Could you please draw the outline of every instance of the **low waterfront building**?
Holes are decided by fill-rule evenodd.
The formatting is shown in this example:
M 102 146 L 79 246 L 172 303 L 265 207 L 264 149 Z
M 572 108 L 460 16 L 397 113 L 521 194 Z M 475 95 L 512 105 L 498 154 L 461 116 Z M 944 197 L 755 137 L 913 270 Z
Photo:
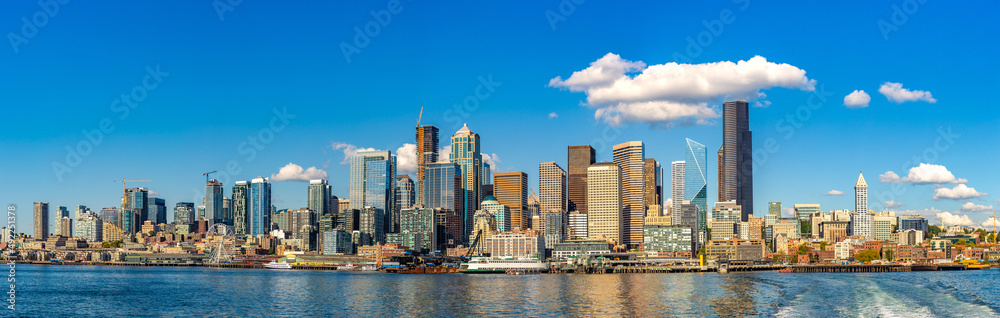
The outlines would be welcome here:
M 697 242 L 696 232 L 691 227 L 683 226 L 649 225 L 644 225 L 644 252 L 651 252 L 686 253 L 689 255 L 695 251 Z
M 523 231 L 516 230 L 516 231 L 495 234 L 485 240 L 485 250 L 493 257 L 516 258 L 530 258 L 545 259 L 545 247 L 544 236 L 542 232 L 533 230 Z
M 402 256 L 406 255 L 405 249 L 402 245 L 396 244 L 384 244 L 376 243 L 375 245 L 359 246 L 357 255 L 373 261 L 380 261 L 388 259 L 395 256 Z
M 582 254 L 589 255 L 598 255 L 612 253 L 611 244 L 604 240 L 584 239 L 578 239 L 574 240 L 568 240 L 561 243 L 554 244 L 552 255 L 554 258 L 563 259 L 571 257 L 576 257 Z
M 765 246 L 763 240 L 742 240 L 735 239 L 731 240 L 710 240 L 706 246 L 706 257 L 709 259 L 734 261 L 732 260 L 753 261 L 763 260 L 765 254 L 764 252 Z
M 908 229 L 896 233 L 897 239 L 900 245 L 918 245 L 924 241 L 924 233 L 925 232 L 913 229 Z

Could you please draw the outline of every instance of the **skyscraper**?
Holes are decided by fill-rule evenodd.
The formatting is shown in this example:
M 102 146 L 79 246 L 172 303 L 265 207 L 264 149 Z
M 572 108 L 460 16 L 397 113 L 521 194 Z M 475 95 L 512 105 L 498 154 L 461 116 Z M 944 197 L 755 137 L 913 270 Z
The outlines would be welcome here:
M 398 224 L 398 215 L 394 215 L 395 197 L 395 157 L 390 158 L 394 160 L 382 160 L 370 161 L 366 164 L 365 191 L 365 208 L 375 208 L 379 213 L 383 213 L 382 219 L 384 223 L 382 226 L 383 233 L 387 233 L 393 230 L 394 224 Z
M 205 208 L 205 219 L 209 221 L 209 226 L 216 223 L 224 223 L 223 199 L 223 192 L 222 183 L 215 179 L 211 179 L 206 183 Z
M 163 224 L 167 223 L 167 214 L 166 209 L 165 200 L 161 198 L 149 197 L 148 200 L 148 213 L 147 217 L 145 221 L 150 221 L 154 224 Z
M 643 164 L 645 159 L 644 144 L 640 141 L 631 141 L 613 146 L 613 157 L 614 163 L 620 166 L 622 188 L 622 206 L 624 217 L 624 238 L 622 242 L 631 248 L 643 243 L 643 229 L 645 214 L 645 207 L 643 195 L 645 191 L 643 182 L 644 178 Z
M 458 164 L 461 169 L 463 180 L 463 204 L 464 210 L 462 214 L 464 230 L 463 237 L 467 237 L 472 230 L 474 213 L 479 208 L 479 204 L 482 197 L 481 194 L 483 161 L 482 160 L 479 135 L 472 132 L 466 124 L 451 137 L 451 142 L 449 158 L 452 163 Z
M 720 201 L 728 201 L 735 200 L 742 208 L 742 221 L 747 222 L 749 216 L 753 214 L 753 178 L 752 149 L 752 135 L 749 129 L 749 121 L 748 102 L 740 100 L 740 101 L 727 102 L 723 103 L 723 144 L 720 150 L 720 168 L 719 172 L 721 181 L 719 187 Z
M 48 203 L 44 202 L 34 202 L 34 234 L 33 238 L 38 239 L 44 240 L 48 238 L 49 234 L 49 212 Z
M 662 168 L 658 161 L 652 158 L 646 158 L 644 161 L 643 171 L 644 177 L 644 205 L 648 207 L 654 205 L 660 205 L 662 208 Z
M 510 207 L 501 203 L 493 196 L 487 196 L 481 204 L 481 210 L 486 212 L 493 216 L 496 226 L 496 230 L 500 232 L 510 232 L 515 226 L 512 225 L 512 219 L 515 215 Z
M 237 235 L 246 235 L 250 233 L 249 229 L 250 219 L 250 186 L 248 182 L 244 180 L 235 182 L 232 190 L 231 211 L 232 209 L 234 232 Z
M 427 165 L 438 161 L 439 152 L 439 129 L 435 126 L 418 126 L 416 136 L 417 158 L 417 186 L 416 190 L 417 204 L 423 204 L 424 178 L 425 170 Z
M 194 203 L 188 202 L 179 202 L 175 204 L 174 213 L 174 223 L 178 225 L 187 224 L 192 224 L 196 223 Z
M 128 234 L 140 231 L 142 222 L 148 217 L 148 190 L 145 188 L 133 188 L 131 189 L 126 189 L 123 199 L 123 206 L 118 220 L 120 224 L 117 224 L 121 230 Z
M 55 210 L 54 221 L 53 223 L 54 227 L 53 235 L 61 235 L 68 237 L 70 235 L 63 235 L 65 231 L 62 227 L 62 220 L 64 217 L 67 218 L 69 217 L 69 212 L 66 206 L 57 206 Z
M 587 196 L 589 213 L 587 213 L 587 227 L 590 236 L 595 237 L 602 235 L 607 238 L 613 240 L 619 244 L 624 244 L 625 226 L 625 220 L 622 207 L 622 185 L 620 167 L 616 163 L 602 162 L 588 166 L 587 186 L 588 192 Z
M 675 161 L 671 163 L 672 183 L 671 193 L 672 197 L 672 204 L 671 204 L 673 213 L 679 213 L 681 206 L 685 200 L 686 172 L 686 161 Z M 670 222 L 675 225 L 679 223 L 680 219 L 673 217 Z
M 684 199 L 689 200 L 691 204 L 698 206 L 698 232 L 704 232 L 708 230 L 707 221 L 708 216 L 707 193 L 707 148 L 702 144 L 690 139 L 686 139 L 685 157 L 686 159 L 684 189 Z
M 530 228 L 530 215 L 527 210 L 527 175 L 523 172 L 503 172 L 494 175 L 494 196 L 500 204 L 507 206 L 510 210 L 510 229 L 516 229 L 525 230 Z
M 91 211 L 84 205 L 77 205 L 75 209 L 75 213 L 73 217 L 76 219 L 79 219 L 84 217 L 84 213 Z
M 462 244 L 467 238 L 465 234 L 465 224 L 463 219 L 464 205 L 463 177 L 460 166 L 454 163 L 447 162 L 429 163 L 425 170 L 425 174 L 423 200 L 425 208 L 434 209 L 439 245 L 455 245 Z
M 566 213 L 567 212 L 567 192 L 566 184 L 567 178 L 566 171 L 554 162 L 544 162 L 539 164 L 539 201 L 542 211 L 548 212 L 557 210 Z
M 271 215 L 272 211 L 271 190 L 271 186 L 267 178 L 258 177 L 251 180 L 250 188 L 249 216 L 249 235 L 260 235 L 269 233 L 271 229 Z
M 391 198 L 394 202 L 394 196 L 387 197 L 375 187 L 371 187 L 379 196 L 379 198 L 366 198 L 370 187 L 367 185 L 369 173 L 372 176 L 381 176 L 387 178 L 393 178 L 393 180 L 388 182 L 378 180 L 382 186 L 387 186 L 393 184 L 395 174 L 396 158 L 390 151 L 382 150 L 375 151 L 360 151 L 352 158 L 350 163 L 349 190 L 350 208 L 360 210 L 367 206 L 372 206 L 376 205 L 384 207 L 388 207 L 392 205 L 384 201 Z M 379 171 L 369 172 L 367 171 L 373 168 L 379 168 Z
M 588 167 L 596 162 L 595 149 L 589 145 L 568 146 L 567 189 L 567 207 L 568 211 L 579 211 L 584 214 L 588 213 L 587 195 L 588 191 L 587 183 Z
M 859 172 L 859 176 L 855 186 L 855 212 L 868 212 L 868 195 L 867 191 L 868 187 L 866 182 L 861 172 Z
M 407 175 L 397 175 L 395 180 L 394 201 L 392 216 L 393 224 L 391 229 L 387 229 L 387 232 L 398 233 L 400 232 L 401 212 L 402 209 L 410 209 L 415 203 L 415 184 L 411 178 Z
M 327 181 L 322 179 L 314 179 L 316 180 L 311 180 L 308 186 L 307 201 L 307 206 L 317 214 L 317 218 L 320 216 L 325 215 L 331 212 L 329 208 L 330 194 L 330 187 Z

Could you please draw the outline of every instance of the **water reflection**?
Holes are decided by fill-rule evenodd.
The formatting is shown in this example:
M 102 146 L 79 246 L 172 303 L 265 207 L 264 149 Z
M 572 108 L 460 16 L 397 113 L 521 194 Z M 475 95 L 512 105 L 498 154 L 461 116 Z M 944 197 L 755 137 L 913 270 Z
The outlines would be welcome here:
M 756 316 L 760 313 L 758 313 L 754 297 L 756 293 L 756 285 L 754 280 L 744 275 L 735 274 L 732 276 L 724 276 L 718 281 L 719 285 L 716 286 L 722 293 L 714 296 L 709 302 L 713 310 L 718 316 L 725 317 L 743 317 Z

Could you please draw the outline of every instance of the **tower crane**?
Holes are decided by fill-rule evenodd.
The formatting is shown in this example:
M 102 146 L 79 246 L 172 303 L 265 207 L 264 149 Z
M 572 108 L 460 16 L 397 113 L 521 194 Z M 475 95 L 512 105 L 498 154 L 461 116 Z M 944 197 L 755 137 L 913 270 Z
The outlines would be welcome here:
M 418 117 L 417 128 L 421 127 L 420 126 L 420 123 L 422 119 L 423 106 L 421 106 L 420 113 Z
M 127 180 L 123 178 L 122 180 L 113 180 L 114 183 L 120 182 L 123 184 L 123 188 L 122 207 L 123 209 L 127 208 L 127 198 L 126 193 L 127 195 L 127 183 L 130 182 L 151 182 L 151 180 Z
M 210 174 L 215 173 L 218 171 L 216 170 L 217 171 L 212 171 L 201 174 L 206 177 L 206 183 L 207 185 L 210 180 Z

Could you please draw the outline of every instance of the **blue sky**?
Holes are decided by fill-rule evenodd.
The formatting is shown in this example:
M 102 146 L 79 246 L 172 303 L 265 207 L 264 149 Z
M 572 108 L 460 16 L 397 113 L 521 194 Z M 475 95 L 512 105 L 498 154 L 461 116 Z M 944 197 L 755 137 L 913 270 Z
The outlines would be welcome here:
M 755 211 L 763 215 L 768 201 L 821 204 L 824 210 L 851 209 L 857 171 L 863 171 L 871 189 L 870 209 L 881 210 L 890 200 L 896 211 L 926 215 L 936 224 L 944 217 L 956 224 L 981 225 L 997 206 L 1000 189 L 994 170 L 1000 119 L 988 95 L 998 86 L 996 54 L 999 31 L 992 22 L 997 3 L 960 4 L 905 2 L 766 3 L 750 2 L 620 4 L 611 2 L 540 1 L 513 5 L 502 2 L 412 2 L 368 1 L 295 5 L 246 1 L 221 11 L 208 2 L 72 2 L 44 8 L 33 2 L 6 3 L 0 13 L 0 27 L 8 40 L 0 50 L 0 101 L 5 114 L 0 131 L 0 202 L 18 205 L 18 228 L 30 234 L 32 201 L 69 206 L 84 204 L 94 209 L 121 204 L 119 179 L 151 179 L 143 184 L 167 201 L 169 219 L 176 202 L 190 201 L 204 189 L 203 171 L 232 171 L 223 179 L 228 197 L 233 181 L 273 175 L 289 163 L 326 171 L 336 195 L 346 196 L 348 172 L 341 144 L 395 151 L 413 140 L 418 113 L 424 107 L 422 123 L 440 126 L 443 142 L 464 123 L 481 136 L 483 152 L 495 156 L 498 171 L 527 171 L 531 187 L 537 189 L 538 162 L 555 161 L 565 168 L 567 145 L 594 144 L 600 161 L 610 160 L 610 145 L 636 139 L 646 142 L 647 155 L 665 164 L 683 158 L 684 138 L 691 138 L 709 147 L 710 180 L 716 180 L 715 153 L 721 143 L 721 118 L 711 116 L 725 100 L 744 96 L 769 106 L 750 109 L 755 149 L 763 149 L 755 163 Z M 610 54 L 608 61 L 642 63 L 614 80 L 639 86 L 638 74 L 677 60 L 691 65 L 674 66 L 700 75 L 708 94 L 694 99 L 685 92 L 624 97 L 629 92 L 591 84 L 577 90 L 551 81 L 566 80 Z M 615 123 L 594 113 L 609 106 L 597 101 L 609 93 L 611 102 L 648 103 L 658 110 L 672 110 L 678 100 L 702 112 L 700 117 L 656 117 L 631 108 L 634 116 Z M 719 78 L 705 63 L 748 61 L 756 56 L 794 71 Z M 274 182 L 275 205 L 280 209 L 305 206 L 306 182 Z M 843 98 L 858 89 L 871 96 L 866 107 L 847 107 Z M 94 145 L 78 162 L 66 155 L 82 143 Z M 886 83 L 900 83 L 903 90 L 890 91 L 897 103 L 878 91 Z M 122 94 L 141 96 L 125 114 Z M 455 107 L 467 100 L 478 103 L 476 110 L 457 112 Z M 364 33 L 367 24 L 371 36 L 356 43 L 356 27 Z M 889 170 L 900 176 L 896 182 L 879 181 Z M 717 198 L 717 185 L 711 183 L 708 198 Z M 344 44 L 359 48 L 345 58 Z M 773 75 L 786 75 L 789 81 L 775 83 Z M 725 90 L 754 93 L 738 97 Z M 959 199 L 944 199 L 950 190 Z M 846 195 L 826 195 L 833 189 Z

